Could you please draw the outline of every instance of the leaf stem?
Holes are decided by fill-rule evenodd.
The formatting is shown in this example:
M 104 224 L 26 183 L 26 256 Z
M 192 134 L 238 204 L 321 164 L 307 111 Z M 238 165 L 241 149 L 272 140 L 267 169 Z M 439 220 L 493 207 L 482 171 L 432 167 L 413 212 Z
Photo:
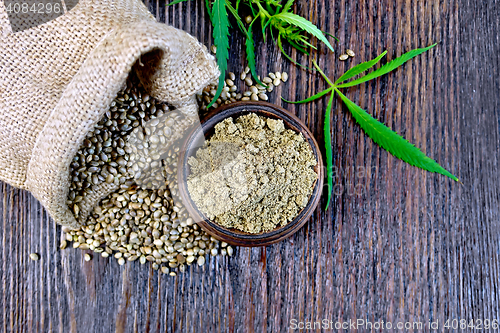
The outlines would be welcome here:
M 327 82 L 330 86 L 334 87 L 335 86 L 324 73 L 321 69 L 317 63 L 315 59 L 312 60 L 314 66 L 315 66 L 318 71 Z

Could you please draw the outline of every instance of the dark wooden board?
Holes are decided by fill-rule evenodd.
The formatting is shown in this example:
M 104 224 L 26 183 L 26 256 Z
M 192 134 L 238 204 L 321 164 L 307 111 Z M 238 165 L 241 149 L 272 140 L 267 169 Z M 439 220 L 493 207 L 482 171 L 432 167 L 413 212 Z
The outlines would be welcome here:
M 370 59 L 388 49 L 387 59 L 392 59 L 410 49 L 440 42 L 436 48 L 416 58 L 394 73 L 348 91 L 347 95 L 376 117 L 406 137 L 462 180 L 463 186 L 441 176 L 428 173 L 406 165 L 379 148 L 362 133 L 338 99 L 332 115 L 336 194 L 327 213 L 318 208 L 309 222 L 291 238 L 265 248 L 238 248 L 232 258 L 211 258 L 204 267 L 193 266 L 177 277 L 164 276 L 137 262 L 120 267 L 115 260 L 98 257 L 84 263 L 82 250 L 58 250 L 61 230 L 30 194 L 1 183 L 0 217 L 0 332 L 285 332 L 291 325 L 291 321 L 342 321 L 357 320 L 425 323 L 439 321 L 439 332 L 452 332 L 443 328 L 445 320 L 500 319 L 500 194 L 499 190 L 500 72 L 500 4 L 498 0 L 476 1 L 386 1 L 299 1 L 295 10 L 338 37 L 337 54 L 327 53 L 322 45 L 319 63 L 330 77 L 336 77 L 353 64 Z M 291 79 L 271 94 L 270 101 L 286 107 L 306 123 L 321 144 L 325 101 L 299 106 L 283 104 L 279 97 L 294 99 L 304 98 L 326 86 L 319 76 L 300 70 L 284 59 L 269 41 L 256 44 L 259 72 L 263 74 L 270 70 L 288 71 Z M 211 44 L 211 32 L 202 0 L 196 0 L 166 8 L 165 1 L 146 3 L 159 20 L 187 30 L 207 45 Z M 238 71 L 245 65 L 243 37 L 235 31 L 231 36 L 230 70 Z M 357 53 L 353 61 L 339 62 L 337 56 L 349 46 Z M 42 259 L 35 263 L 28 258 L 30 252 L 38 252 Z M 307 59 L 288 49 L 299 60 L 307 64 Z

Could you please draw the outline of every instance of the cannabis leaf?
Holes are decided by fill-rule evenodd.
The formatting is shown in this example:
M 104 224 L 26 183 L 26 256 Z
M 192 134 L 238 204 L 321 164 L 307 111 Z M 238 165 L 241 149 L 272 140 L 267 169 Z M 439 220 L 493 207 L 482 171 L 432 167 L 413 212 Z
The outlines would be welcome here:
M 250 25 L 247 31 L 247 34 L 245 42 L 246 46 L 246 51 L 248 63 L 252 75 L 261 86 L 266 86 L 258 77 L 256 69 L 255 52 L 254 47 L 254 43 L 252 31 L 252 26 Z
M 346 72 L 338 79 L 334 83 L 337 84 L 341 82 L 343 82 L 355 76 L 364 72 L 372 67 L 377 63 L 378 63 L 383 56 L 388 52 L 384 51 L 381 55 L 374 59 L 360 64 L 350 69 Z
M 353 86 L 371 80 L 388 73 L 392 71 L 414 57 L 432 48 L 438 44 L 433 44 L 425 48 L 416 49 L 408 52 L 388 63 L 376 70 L 362 77 L 344 84 L 338 85 L 338 88 L 344 88 Z
M 350 69 L 337 80 L 333 84 L 313 59 L 313 63 L 317 70 L 326 81 L 330 87 L 304 100 L 288 103 L 303 103 L 310 102 L 331 93 L 327 107 L 325 117 L 324 130 L 327 167 L 328 195 L 326 209 L 327 209 L 331 200 L 331 194 L 333 186 L 332 171 L 332 158 L 331 129 L 330 118 L 334 93 L 338 94 L 364 132 L 376 143 L 383 148 L 396 157 L 412 165 L 431 172 L 439 173 L 459 182 L 458 178 L 442 167 L 435 161 L 427 156 L 420 150 L 388 127 L 377 120 L 360 107 L 346 97 L 339 89 L 356 85 L 383 75 L 392 71 L 414 57 L 428 50 L 436 45 L 436 43 L 425 48 L 416 49 L 406 53 L 376 70 L 362 77 L 343 84 L 338 84 L 364 72 L 374 66 L 388 52 L 386 51 L 376 58 L 370 61 L 362 63 Z
M 216 56 L 220 71 L 219 84 L 216 94 L 208 107 L 212 106 L 214 102 L 218 99 L 223 88 L 228 57 L 229 33 L 228 29 L 229 25 L 228 14 L 232 15 L 237 23 L 238 27 L 245 37 L 246 54 L 251 74 L 255 81 L 261 85 L 266 86 L 258 77 L 256 69 L 256 61 L 252 28 L 256 21 L 260 21 L 264 43 L 266 40 L 266 31 L 269 30 L 280 51 L 292 62 L 303 67 L 309 68 L 298 63 L 285 53 L 282 43 L 286 41 L 300 52 L 309 55 L 308 49 L 317 49 L 310 43 L 306 34 L 310 34 L 325 44 L 329 49 L 334 50 L 325 35 L 331 36 L 330 34 L 324 33 L 308 20 L 291 12 L 295 0 L 287 0 L 283 6 L 281 0 L 238 0 L 234 1 L 228 0 L 204 0 L 213 28 L 214 44 L 217 49 Z M 253 17 L 250 23 L 245 23 L 239 15 L 240 4 L 244 4 L 250 8 Z M 169 5 L 177 4 L 188 0 L 173 0 Z
M 188 0 L 175 0 L 171 2 L 167 5 L 171 6 L 169 5 L 174 5 Z
M 428 171 L 442 174 L 449 177 L 458 182 L 458 178 L 453 175 L 433 160 L 425 155 L 424 153 L 388 127 L 375 119 L 364 110 L 350 100 L 337 89 L 334 89 L 341 98 L 348 108 L 357 122 L 373 141 L 396 157 L 410 164 Z
M 219 81 L 216 95 L 207 107 L 207 108 L 213 105 L 220 95 L 223 89 L 228 57 L 229 42 L 228 38 L 229 34 L 229 23 L 226 10 L 226 4 L 225 0 L 214 0 L 211 19 L 214 27 L 213 34 L 214 41 L 217 48 L 216 53 L 217 63 L 219 67 L 220 73 Z
M 283 12 L 285 13 L 290 11 L 292 6 L 294 2 L 294 0 L 288 0 L 282 10 L 282 14 Z
M 279 21 L 285 22 L 300 28 L 314 36 L 324 43 L 332 52 L 334 52 L 333 48 L 324 35 L 316 26 L 309 21 L 302 17 L 292 13 L 287 12 L 283 12 L 276 15 L 272 16 L 272 19 Z M 309 47 L 313 45 L 308 44 Z

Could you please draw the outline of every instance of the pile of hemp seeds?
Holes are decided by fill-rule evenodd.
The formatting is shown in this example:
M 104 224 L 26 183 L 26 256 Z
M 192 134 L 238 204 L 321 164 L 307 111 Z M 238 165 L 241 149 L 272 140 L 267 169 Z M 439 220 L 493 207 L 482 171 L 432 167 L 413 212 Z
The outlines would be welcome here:
M 172 276 L 177 275 L 177 271 L 184 272 L 189 265 L 195 263 L 201 266 L 205 264 L 206 255 L 232 255 L 234 251 L 233 247 L 212 237 L 203 231 L 191 218 L 180 200 L 173 200 L 179 195 L 176 182 L 169 181 L 177 174 L 177 165 L 173 158 L 179 150 L 182 142 L 173 142 L 161 171 L 149 182 L 155 182 L 153 189 L 141 189 L 127 175 L 135 171 L 130 159 L 132 151 L 126 144 L 128 138 L 141 130 L 145 123 L 158 118 L 163 120 L 171 114 L 175 114 L 166 103 L 161 103 L 148 95 L 132 75 L 125 88 L 119 92 L 104 116 L 87 136 L 70 165 L 70 187 L 67 203 L 77 219 L 80 212 L 79 203 L 83 202 L 85 195 L 92 195 L 92 189 L 104 183 L 117 185 L 118 190 L 102 200 L 88 216 L 86 224 L 75 230 L 63 228 L 65 235 L 59 248 L 65 249 L 71 241 L 73 248 L 92 251 L 106 258 L 112 256 L 122 265 L 127 261 L 139 260 L 141 264 L 151 263 L 153 269 Z M 242 93 L 238 91 L 235 74 L 229 72 L 221 95 L 210 109 L 237 101 L 249 101 L 268 100 L 267 93 L 273 92 L 274 87 L 288 80 L 288 73 L 272 72 L 261 80 L 268 86 L 254 85 L 250 74 L 250 70 L 247 66 L 238 77 L 245 83 L 247 90 Z M 201 115 L 208 111 L 207 106 L 215 95 L 217 87 L 217 81 L 203 89 L 197 97 Z M 169 140 L 169 120 L 158 122 L 155 133 L 159 145 Z M 88 251 L 83 257 L 87 261 L 92 260 L 92 255 Z

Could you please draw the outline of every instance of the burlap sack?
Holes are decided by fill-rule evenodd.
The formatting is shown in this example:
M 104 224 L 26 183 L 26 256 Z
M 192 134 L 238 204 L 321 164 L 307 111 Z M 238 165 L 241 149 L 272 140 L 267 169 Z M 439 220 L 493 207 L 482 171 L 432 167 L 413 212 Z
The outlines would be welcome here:
M 11 29 L 3 1 L 0 8 L 0 179 L 16 187 L 28 190 L 41 202 L 57 223 L 71 227 L 77 227 L 78 223 L 66 205 L 69 182 L 69 164 L 87 134 L 108 109 L 111 102 L 125 82 L 134 64 L 139 58 L 142 66 L 135 66 L 142 83 L 152 96 L 177 106 L 185 113 L 194 113 L 197 109 L 194 95 L 219 75 L 215 60 L 200 43 L 187 33 L 157 22 L 140 0 L 80 0 L 76 7 L 60 17 L 37 27 L 15 33 Z

